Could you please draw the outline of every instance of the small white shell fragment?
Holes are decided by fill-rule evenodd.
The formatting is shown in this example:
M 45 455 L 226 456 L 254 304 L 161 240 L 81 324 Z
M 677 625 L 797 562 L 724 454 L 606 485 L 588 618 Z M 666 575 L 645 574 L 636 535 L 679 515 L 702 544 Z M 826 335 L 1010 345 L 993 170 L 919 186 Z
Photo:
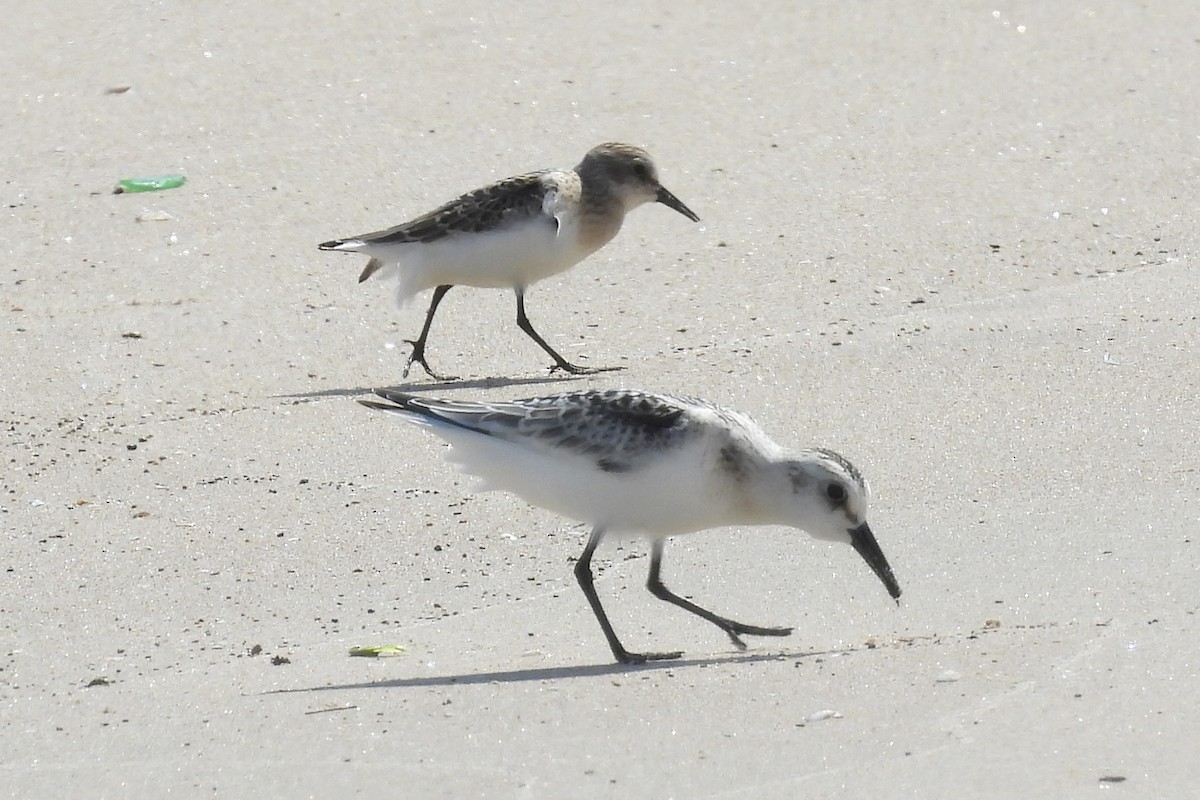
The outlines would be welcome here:
M 825 709 L 809 714 L 805 719 L 806 722 L 814 722 L 823 721 L 829 719 L 839 719 L 843 717 L 842 713 L 831 709 Z
M 137 215 L 136 220 L 138 222 L 167 221 L 175 220 L 174 216 L 162 210 L 152 210 L 146 209 Z
M 949 683 L 958 681 L 961 677 L 960 673 L 954 670 L 946 670 L 937 676 L 935 680 L 938 683 Z

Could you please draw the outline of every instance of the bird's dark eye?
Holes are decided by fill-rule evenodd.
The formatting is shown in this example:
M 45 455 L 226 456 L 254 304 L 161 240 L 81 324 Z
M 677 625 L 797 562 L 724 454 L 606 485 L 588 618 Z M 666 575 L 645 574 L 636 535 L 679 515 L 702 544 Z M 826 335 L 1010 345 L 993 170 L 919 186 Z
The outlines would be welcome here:
M 845 488 L 839 483 L 830 483 L 826 489 L 827 496 L 832 503 L 839 505 L 845 502 L 847 498 L 847 493 Z
M 648 166 L 642 162 L 636 162 L 633 167 L 633 173 L 639 180 L 648 181 L 650 177 Z

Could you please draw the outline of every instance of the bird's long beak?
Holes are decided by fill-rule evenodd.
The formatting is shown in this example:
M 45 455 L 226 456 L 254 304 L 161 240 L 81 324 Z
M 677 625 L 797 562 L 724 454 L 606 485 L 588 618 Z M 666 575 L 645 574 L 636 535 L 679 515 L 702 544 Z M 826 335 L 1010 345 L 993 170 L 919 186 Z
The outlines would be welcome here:
M 699 222 L 699 217 L 669 191 L 665 187 L 659 186 L 656 196 L 656 202 L 661 203 L 680 213 L 694 222 Z
M 867 523 L 863 523 L 857 527 L 849 530 L 852 546 L 864 559 L 874 572 L 884 584 L 892 598 L 898 600 L 901 594 L 901 590 L 889 564 Z

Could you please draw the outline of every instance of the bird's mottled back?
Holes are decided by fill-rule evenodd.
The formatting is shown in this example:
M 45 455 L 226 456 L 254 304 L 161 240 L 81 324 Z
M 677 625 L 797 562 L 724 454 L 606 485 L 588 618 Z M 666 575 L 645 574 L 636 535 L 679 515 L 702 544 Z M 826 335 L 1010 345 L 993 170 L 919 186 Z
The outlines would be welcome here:
M 544 178 L 547 171 L 539 171 L 509 178 L 465 194 L 416 219 L 392 228 L 360 237 L 365 242 L 373 244 L 430 243 L 458 233 L 479 233 L 502 228 L 508 223 L 536 218 L 542 214 L 547 188 Z M 553 224 L 553 219 L 547 219 L 547 224 Z
M 630 470 L 647 457 L 679 445 L 692 429 L 686 407 L 674 399 L 646 393 L 613 390 L 609 391 L 589 391 L 497 404 L 488 404 L 489 410 L 480 417 L 480 427 L 490 434 L 520 440 L 539 441 L 557 449 L 595 457 L 600 468 L 609 472 L 622 472 Z

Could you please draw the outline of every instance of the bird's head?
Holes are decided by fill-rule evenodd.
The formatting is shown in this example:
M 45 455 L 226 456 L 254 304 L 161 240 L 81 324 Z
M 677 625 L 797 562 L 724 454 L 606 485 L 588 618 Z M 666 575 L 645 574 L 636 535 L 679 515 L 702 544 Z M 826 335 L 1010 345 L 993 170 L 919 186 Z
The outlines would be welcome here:
M 605 143 L 592 148 L 577 168 L 578 173 L 606 186 L 621 199 L 627 212 L 644 203 L 657 202 L 668 206 L 693 221 L 699 221 L 699 217 L 662 185 L 659 181 L 657 169 L 648 153 L 641 148 L 623 143 Z
M 787 523 L 801 529 L 818 539 L 848 543 L 858 552 L 885 586 L 892 598 L 899 599 L 901 589 L 867 522 L 867 509 L 870 497 L 869 487 L 859 471 L 845 458 L 830 450 L 812 449 L 785 460 L 784 467 L 790 491 L 786 509 L 780 509 Z

